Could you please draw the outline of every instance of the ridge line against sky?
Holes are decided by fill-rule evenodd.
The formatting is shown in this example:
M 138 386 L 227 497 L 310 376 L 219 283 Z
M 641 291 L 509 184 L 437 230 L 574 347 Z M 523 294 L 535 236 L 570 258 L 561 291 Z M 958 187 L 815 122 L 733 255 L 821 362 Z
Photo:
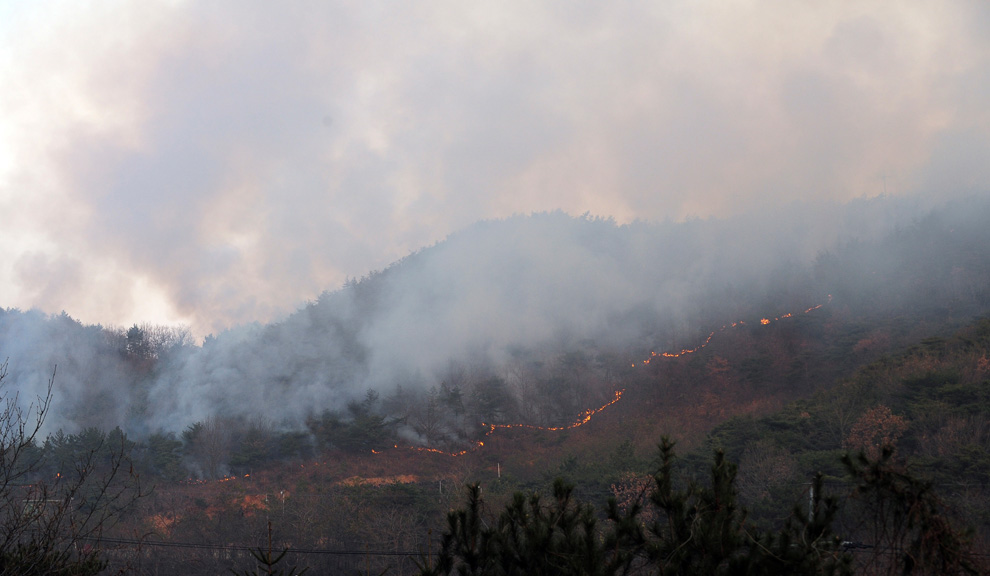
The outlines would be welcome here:
M 88 323 L 187 322 L 200 335 L 243 322 L 272 320 L 319 293 L 407 255 L 479 220 L 549 210 L 610 216 L 620 222 L 732 215 L 769 209 L 794 201 L 840 201 L 881 194 L 905 195 L 986 194 L 990 166 L 990 4 L 983 2 L 630 2 L 619 4 L 506 2 L 490 5 L 438 2 L 293 3 L 290 7 L 260 2 L 40 2 L 0 4 L 0 242 L 0 305 L 72 314 Z

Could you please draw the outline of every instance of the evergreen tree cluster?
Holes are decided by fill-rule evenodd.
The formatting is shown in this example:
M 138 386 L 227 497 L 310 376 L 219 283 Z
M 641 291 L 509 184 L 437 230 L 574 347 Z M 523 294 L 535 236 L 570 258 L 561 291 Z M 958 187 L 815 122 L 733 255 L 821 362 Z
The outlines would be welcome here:
M 760 528 L 748 520 L 746 511 L 737 501 L 736 481 L 737 467 L 716 450 L 707 484 L 692 482 L 681 488 L 676 487 L 674 443 L 665 437 L 660 446 L 660 464 L 650 491 L 624 510 L 611 498 L 603 516 L 574 497 L 574 487 L 558 479 L 554 484 L 550 500 L 518 493 L 498 516 L 487 514 L 481 488 L 476 484 L 468 486 L 467 507 L 450 512 L 438 556 L 420 558 L 420 576 L 458 575 L 621 575 L 644 574 L 683 575 L 775 575 L 840 576 L 858 574 L 981 574 L 984 568 L 966 535 L 952 525 L 930 485 L 915 478 L 893 459 L 889 449 L 874 461 L 863 454 L 843 460 L 852 481 L 860 523 L 869 520 L 874 532 L 855 532 L 872 540 L 868 544 L 844 539 L 836 530 L 840 507 L 838 498 L 825 495 L 822 474 L 814 477 L 810 507 L 796 506 L 788 520 L 776 529 Z M 853 554 L 857 546 L 867 554 Z

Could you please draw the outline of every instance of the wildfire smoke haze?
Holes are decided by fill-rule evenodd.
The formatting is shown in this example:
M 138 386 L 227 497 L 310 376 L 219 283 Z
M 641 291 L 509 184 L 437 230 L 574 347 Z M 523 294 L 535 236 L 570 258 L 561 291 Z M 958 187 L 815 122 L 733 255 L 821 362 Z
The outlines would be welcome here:
M 0 99 L 0 201 L 4 251 L 0 260 L 0 358 L 10 357 L 10 382 L 25 400 L 38 397 L 54 364 L 60 371 L 50 428 L 122 427 L 135 436 L 184 431 L 214 417 L 304 431 L 326 411 L 343 416 L 372 389 L 388 399 L 454 382 L 482 422 L 482 385 L 500 381 L 514 398 L 589 374 L 565 407 L 528 415 L 551 428 L 611 398 L 610 359 L 646 350 L 681 350 L 730 318 L 779 318 L 833 293 L 842 306 L 863 310 L 922 303 L 921 287 L 960 317 L 983 311 L 983 251 L 990 144 L 987 7 L 977 2 L 902 5 L 826 3 L 814 8 L 765 4 L 546 6 L 508 2 L 497 6 L 308 4 L 292 10 L 266 3 L 53 3 L 8 4 L 0 8 Z M 422 435 L 410 426 L 402 432 L 416 443 Z
M 8 307 L 70 313 L 85 324 L 187 323 L 197 339 L 243 324 L 276 321 L 321 291 L 379 268 L 482 220 L 554 210 L 612 216 L 620 225 L 766 213 L 768 228 L 796 225 L 779 207 L 803 201 L 811 219 L 825 217 L 815 205 L 888 194 L 936 205 L 950 195 L 986 193 L 990 137 L 987 119 L 988 8 L 981 2 L 819 4 L 814 7 L 768 3 L 668 5 L 637 1 L 617 6 L 538 6 L 514 1 L 481 8 L 428 1 L 414 5 L 310 3 L 293 10 L 256 1 L 202 5 L 194 2 L 156 1 L 125 6 L 103 1 L 80 4 L 56 1 L 5 4 L 0 10 L 0 110 L 0 211 L 4 216 L 4 256 L 0 262 L 0 303 Z
M 922 512 L 946 550 L 990 549 L 987 473 L 990 457 L 990 3 L 984 0 L 769 2 L 543 2 L 166 0 L 0 1 L 0 401 L 0 435 L 11 444 L 6 516 L 1 512 L 0 560 L 49 563 L 122 574 L 313 573 L 409 574 L 457 569 L 457 539 L 503 535 L 496 552 L 538 552 L 522 572 L 549 558 L 528 536 L 553 532 L 555 541 L 583 543 L 581 565 L 664 571 L 654 550 L 687 550 L 674 532 L 630 539 L 626 529 L 729 491 L 733 538 L 724 539 L 724 517 L 698 523 L 689 544 L 740 545 L 716 557 L 758 566 L 794 562 L 871 571 L 880 556 L 908 549 L 917 530 L 888 530 L 916 487 L 930 498 Z M 837 535 L 810 547 L 787 546 L 808 526 Z M 879 468 L 906 487 L 895 495 L 862 489 L 884 481 Z M 957 515 L 976 530 L 956 533 L 949 523 Z M 878 464 L 838 459 L 861 450 Z M 133 484 L 134 504 L 118 504 Z
M 481 439 L 474 441 L 470 447 L 454 451 L 449 451 L 431 447 L 394 445 L 393 449 L 405 448 L 416 452 L 440 454 L 452 457 L 457 457 L 466 455 L 485 447 L 485 440 L 500 430 L 526 429 L 544 432 L 556 432 L 578 428 L 590 422 L 593 417 L 622 400 L 625 389 L 615 390 L 612 399 L 599 407 L 585 410 L 571 423 L 558 426 L 543 426 L 522 423 L 510 424 L 490 424 L 482 422 L 481 427 L 487 429 Z M 674 359 L 699 352 L 709 344 L 716 335 L 728 329 L 747 325 L 745 321 L 737 321 L 730 324 L 724 325 L 717 330 L 710 333 L 703 342 L 691 349 L 683 349 L 676 353 L 666 352 L 652 352 L 650 358 L 642 361 L 640 365 L 644 366 L 648 365 L 655 359 Z M 760 325 L 765 326 L 778 321 L 794 317 L 794 313 L 785 313 L 778 317 L 771 319 L 764 318 L 760 320 Z M 822 308 L 825 303 L 809 307 L 802 314 L 808 314 Z M 371 454 L 382 454 L 382 450 L 371 449 Z M 224 482 L 236 477 L 225 477 L 218 480 Z M 828 303 L 832 301 L 832 296 L 828 295 Z M 630 366 L 636 368 L 638 364 L 634 363 Z
M 487 383 L 495 382 L 512 397 L 554 382 L 572 381 L 575 368 L 594 381 L 582 385 L 597 392 L 579 392 L 545 428 L 567 425 L 576 413 L 609 400 L 617 385 L 609 375 L 609 355 L 644 348 L 677 350 L 684 342 L 701 341 L 694 349 L 653 353 L 655 357 L 677 357 L 706 346 L 717 333 L 700 336 L 701 326 L 721 325 L 726 317 L 793 318 L 793 310 L 820 311 L 822 304 L 805 308 L 827 290 L 847 306 L 867 302 L 875 310 L 898 305 L 923 310 L 932 292 L 951 299 L 960 314 L 981 310 L 986 204 L 978 198 L 926 214 L 911 202 L 890 198 L 819 207 L 814 220 L 802 220 L 806 205 L 780 209 L 790 227 L 773 228 L 757 217 L 677 223 L 620 225 L 608 219 L 550 213 L 479 223 L 386 268 L 318 297 L 278 323 L 238 326 L 195 345 L 179 333 L 135 326 L 127 330 L 82 325 L 69 317 L 7 310 L 0 319 L 0 347 L 10 359 L 11 377 L 24 399 L 36 394 L 53 364 L 59 364 L 59 384 L 51 426 L 68 430 L 119 425 L 139 437 L 158 431 L 181 431 L 214 417 L 269 421 L 278 428 L 303 430 L 324 411 L 346 412 L 370 390 L 380 391 L 383 403 L 401 392 L 421 395 L 395 405 L 401 414 L 442 382 L 459 387 L 466 410 L 476 405 L 478 422 L 509 424 L 486 418 L 482 406 Z M 919 260 L 917 254 L 937 238 L 965 247 L 940 260 Z M 950 266 L 950 285 L 929 266 Z M 413 444 L 424 441 L 411 426 L 404 434 Z

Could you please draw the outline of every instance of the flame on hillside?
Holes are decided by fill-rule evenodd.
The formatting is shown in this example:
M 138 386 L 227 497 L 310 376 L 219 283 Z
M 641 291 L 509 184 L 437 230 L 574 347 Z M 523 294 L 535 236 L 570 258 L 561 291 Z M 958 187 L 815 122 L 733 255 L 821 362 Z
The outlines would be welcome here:
M 633 363 L 632 367 L 648 365 L 656 358 L 676 358 L 695 353 L 706 347 L 716 335 L 734 327 L 747 325 L 745 321 L 737 321 L 723 326 L 717 330 L 711 332 L 704 341 L 694 348 L 690 349 L 683 349 L 677 353 L 667 352 L 658 353 L 656 352 L 651 352 L 651 356 L 643 361 L 639 364 Z M 763 317 L 760 321 L 760 325 L 766 326 L 783 319 L 795 317 L 795 313 L 788 313 L 772 319 Z M 820 309 L 826 304 L 830 303 L 833 295 L 829 294 L 826 302 L 806 309 L 802 314 L 808 314 L 813 311 Z
M 436 448 L 409 446 L 409 449 L 418 452 L 440 454 L 453 457 L 462 456 L 485 447 L 485 439 L 491 436 L 499 429 L 528 429 L 551 432 L 571 429 L 579 427 L 589 422 L 596 415 L 621 400 L 626 389 L 621 389 L 615 391 L 612 399 L 599 407 L 587 410 L 579 414 L 576 420 L 570 424 L 559 426 L 541 426 L 526 424 L 494 424 L 482 423 L 482 427 L 488 428 L 482 438 L 466 449 L 454 452 L 445 451 Z M 644 360 L 639 364 L 633 363 L 632 367 L 649 365 L 654 359 L 665 358 L 677 358 L 698 352 L 707 346 L 715 336 L 731 328 L 745 326 L 747 322 L 739 320 L 723 326 L 709 333 L 707 337 L 699 344 L 693 348 L 681 350 L 677 352 L 651 352 L 650 357 Z M 760 325 L 766 326 L 783 319 L 795 317 L 795 313 L 789 313 L 772 318 L 761 318 Z M 832 301 L 832 295 L 828 294 L 827 302 L 816 305 L 804 310 L 803 314 L 808 314 L 821 308 Z M 238 478 L 233 476 L 229 476 L 215 481 L 224 482 Z M 371 454 L 380 455 L 384 451 L 371 449 Z M 188 483 L 206 483 L 206 480 L 193 480 Z M 399 449 L 400 445 L 396 444 L 392 448 Z M 345 483 L 353 481 L 349 478 Z M 318 461 L 312 465 L 319 465 Z M 388 479 L 389 483 L 395 479 Z M 248 478 L 250 474 L 243 477 Z M 305 464 L 300 465 L 305 468 Z
M 193 479 L 191 478 L 181 482 L 183 483 L 195 485 L 199 484 L 218 483 L 227 482 L 238 479 L 243 478 L 250 478 L 251 474 L 245 474 L 242 476 L 238 476 L 232 475 L 210 480 L 211 479 Z
M 575 421 L 568 425 L 548 427 L 526 424 L 494 424 L 482 423 L 481 426 L 487 428 L 487 432 L 483 435 L 483 439 L 489 437 L 499 429 L 517 429 L 522 428 L 543 431 L 559 431 L 576 428 L 585 424 L 591 420 L 593 416 L 619 401 L 625 390 L 615 390 L 613 399 L 599 407 L 582 412 Z M 481 448 L 485 445 L 484 439 L 476 441 L 470 448 L 455 452 L 450 452 L 434 448 L 420 447 L 409 447 L 413 451 L 436 453 L 451 456 L 461 456 Z
M 500 429 L 524 428 L 542 431 L 558 431 L 576 428 L 589 422 L 595 415 L 619 401 L 624 393 L 624 389 L 615 391 L 612 400 L 597 408 L 587 410 L 579 415 L 577 420 L 570 424 L 562 426 L 547 427 L 525 424 L 481 424 L 488 429 L 482 439 L 477 441 L 471 447 L 455 452 L 449 452 L 435 448 L 419 447 L 408 447 L 415 451 L 442 454 L 455 457 L 464 455 L 484 447 L 484 440 Z M 676 358 L 695 353 L 706 347 L 716 335 L 729 329 L 746 325 L 746 321 L 736 321 L 711 332 L 700 344 L 693 348 L 683 349 L 678 352 L 652 352 L 650 357 L 642 361 L 641 365 L 649 365 L 652 360 L 659 358 Z M 795 313 L 788 313 L 774 318 L 762 318 L 759 324 L 766 326 L 786 318 L 793 318 Z M 804 315 L 821 308 L 825 304 L 819 304 L 805 310 Z M 831 302 L 833 296 L 829 295 L 826 304 Z M 634 362 L 631 367 L 638 367 Z M 379 451 L 371 450 L 377 455 Z

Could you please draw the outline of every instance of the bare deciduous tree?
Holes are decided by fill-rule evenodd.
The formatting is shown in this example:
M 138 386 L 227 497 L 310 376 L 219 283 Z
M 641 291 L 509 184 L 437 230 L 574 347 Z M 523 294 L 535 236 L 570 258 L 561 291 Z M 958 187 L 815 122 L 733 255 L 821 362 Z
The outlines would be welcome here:
M 99 539 L 121 518 L 122 513 L 141 495 L 140 485 L 128 464 L 125 438 L 122 434 L 100 436 L 97 443 L 84 450 L 72 461 L 62 463 L 54 470 L 36 443 L 52 404 L 55 370 L 49 380 L 46 393 L 24 409 L 17 394 L 5 388 L 7 365 L 5 361 L 0 366 L 0 558 L 6 573 L 58 573 L 93 574 L 105 565 L 98 554 Z
M 232 442 L 231 424 L 221 417 L 213 415 L 202 422 L 197 423 L 187 429 L 183 434 L 184 439 L 187 444 L 187 449 L 194 459 L 202 468 L 203 474 L 208 478 L 214 479 L 222 477 L 229 461 Z

